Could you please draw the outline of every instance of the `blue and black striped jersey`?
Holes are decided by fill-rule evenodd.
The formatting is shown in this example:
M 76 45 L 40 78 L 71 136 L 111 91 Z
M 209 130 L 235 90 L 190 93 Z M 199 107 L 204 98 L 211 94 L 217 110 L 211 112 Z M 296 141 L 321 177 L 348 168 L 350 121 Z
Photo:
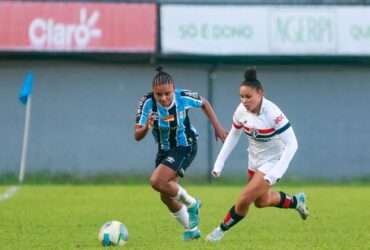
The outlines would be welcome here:
M 175 89 L 173 103 L 168 107 L 164 107 L 155 101 L 152 91 L 141 98 L 136 115 L 136 124 L 142 126 L 146 125 L 149 114 L 153 112 L 155 119 L 152 132 L 157 143 L 158 143 L 161 150 L 168 150 L 177 146 L 189 146 L 196 140 L 198 135 L 196 130 L 191 124 L 188 113 L 189 109 L 194 108 L 200 108 L 202 105 L 202 100 L 198 93 L 187 90 L 179 89 Z

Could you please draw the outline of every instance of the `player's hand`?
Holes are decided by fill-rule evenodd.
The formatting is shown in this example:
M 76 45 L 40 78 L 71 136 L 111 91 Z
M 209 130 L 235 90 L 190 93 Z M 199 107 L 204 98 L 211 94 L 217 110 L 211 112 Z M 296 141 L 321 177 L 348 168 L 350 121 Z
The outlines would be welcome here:
M 215 163 L 211 172 L 212 176 L 215 177 L 220 177 L 224 166 L 224 162 L 218 159 L 217 159 Z
M 218 172 L 214 170 L 211 171 L 212 176 L 218 178 L 216 177 L 220 177 L 221 173 L 222 172 Z
M 216 128 L 215 131 L 216 142 L 219 138 L 222 142 L 224 142 L 228 134 L 227 131 L 225 131 L 221 126 L 220 128 Z

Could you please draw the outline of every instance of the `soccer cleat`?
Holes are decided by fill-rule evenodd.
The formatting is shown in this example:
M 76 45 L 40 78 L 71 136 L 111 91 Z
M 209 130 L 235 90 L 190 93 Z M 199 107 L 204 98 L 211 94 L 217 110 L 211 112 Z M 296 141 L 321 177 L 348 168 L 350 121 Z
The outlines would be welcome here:
M 218 227 L 214 229 L 211 233 L 207 235 L 206 240 L 210 242 L 216 242 L 220 241 L 223 237 L 225 233 L 220 227 Z
M 306 205 L 306 197 L 305 193 L 302 192 L 295 195 L 295 196 L 297 200 L 297 205 L 296 209 L 300 215 L 303 220 L 306 220 L 309 215 L 309 213 L 308 209 Z
M 196 229 L 186 230 L 183 235 L 183 239 L 184 241 L 188 241 L 200 238 L 201 234 L 199 229 L 198 228 L 194 228 Z
M 189 220 L 189 228 L 191 229 L 196 228 L 199 224 L 199 210 L 201 206 L 201 204 L 200 200 L 196 199 L 196 200 L 195 204 L 188 208 Z

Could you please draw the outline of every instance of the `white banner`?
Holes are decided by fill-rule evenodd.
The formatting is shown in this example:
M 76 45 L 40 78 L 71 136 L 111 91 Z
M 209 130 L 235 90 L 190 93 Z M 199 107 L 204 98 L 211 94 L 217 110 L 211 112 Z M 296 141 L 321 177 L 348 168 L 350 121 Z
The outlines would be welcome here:
M 162 5 L 161 10 L 161 43 L 162 53 L 167 54 L 221 55 L 309 55 L 370 55 L 370 7 L 331 6 L 244 6 L 216 5 L 212 6 L 196 5 Z
M 370 7 L 358 6 L 359 7 L 342 8 L 338 8 L 337 12 L 338 18 L 337 17 L 338 26 L 340 29 L 338 41 L 339 41 L 338 54 L 343 55 L 370 55 Z
M 263 7 L 251 7 L 247 8 L 243 7 L 221 6 L 194 6 L 164 5 L 161 10 L 161 30 L 162 52 L 167 53 L 213 54 L 219 55 L 240 54 L 256 54 L 265 53 L 265 49 L 268 45 L 266 30 L 267 20 L 267 13 Z

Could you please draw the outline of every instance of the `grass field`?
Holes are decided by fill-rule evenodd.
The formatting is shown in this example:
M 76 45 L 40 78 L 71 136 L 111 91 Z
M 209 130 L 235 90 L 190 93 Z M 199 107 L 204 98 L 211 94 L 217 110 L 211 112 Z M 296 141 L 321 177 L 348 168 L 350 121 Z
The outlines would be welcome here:
M 311 214 L 307 221 L 302 221 L 295 211 L 274 208 L 258 209 L 253 206 L 248 217 L 226 234 L 224 240 L 217 244 L 211 244 L 202 239 L 190 242 L 182 242 L 182 229 L 159 201 L 159 196 L 148 185 L 108 186 L 103 185 L 91 186 L 78 185 L 74 186 L 31 185 L 23 187 L 10 199 L 0 203 L 0 249 L 103 249 L 97 239 L 98 228 L 106 221 L 116 219 L 125 223 L 129 231 L 129 242 L 123 249 L 159 249 L 163 250 L 192 249 L 255 249 L 282 249 L 286 250 L 295 249 L 346 249 L 370 249 L 370 186 L 279 186 L 277 190 L 284 190 L 293 193 L 304 190 L 308 195 L 308 203 Z M 201 199 L 203 203 L 200 226 L 204 236 L 219 223 L 240 192 L 241 186 L 229 186 L 211 185 L 209 186 L 188 186 L 187 189 Z M 0 192 L 4 192 L 7 188 L 0 185 Z

